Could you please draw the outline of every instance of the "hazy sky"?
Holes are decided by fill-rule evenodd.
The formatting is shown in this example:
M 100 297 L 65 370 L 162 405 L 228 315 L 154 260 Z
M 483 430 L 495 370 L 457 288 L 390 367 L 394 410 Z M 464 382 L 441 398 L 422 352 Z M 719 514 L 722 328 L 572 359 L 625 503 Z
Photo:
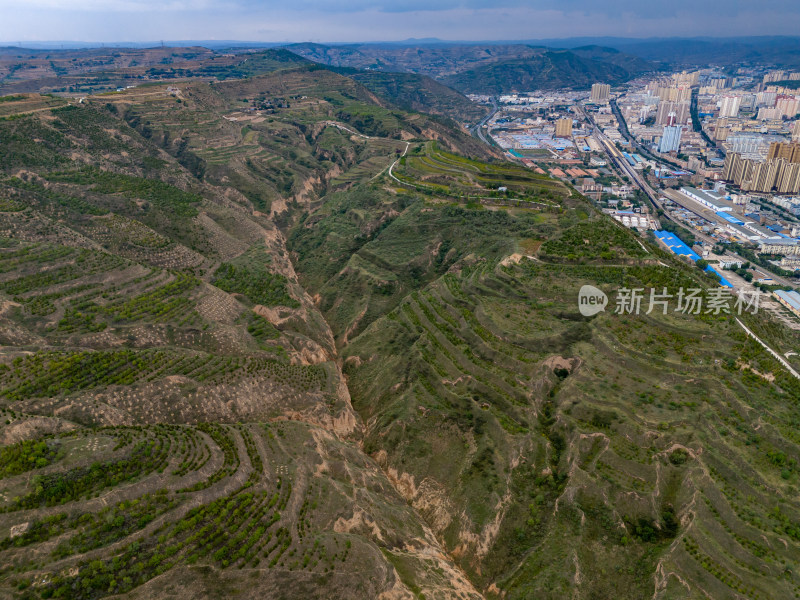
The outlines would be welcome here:
M 134 41 L 206 39 L 268 41 L 364 41 L 432 37 L 463 40 L 538 39 L 558 37 L 610 35 L 632 37 L 668 36 L 797 35 L 800 30 L 800 3 L 796 0 L 661 0 L 413 0 L 409 1 L 369 0 L 145 0 L 0 0 L 0 42 L 63 40 L 90 41 Z

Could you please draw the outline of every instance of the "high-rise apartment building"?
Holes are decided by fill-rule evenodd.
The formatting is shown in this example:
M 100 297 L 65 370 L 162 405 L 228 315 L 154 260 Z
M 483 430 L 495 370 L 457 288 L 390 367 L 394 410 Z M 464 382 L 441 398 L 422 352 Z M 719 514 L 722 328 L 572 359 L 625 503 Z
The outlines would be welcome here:
M 675 102 L 688 102 L 691 98 L 691 87 L 687 85 L 682 85 L 678 86 L 659 87 L 654 91 L 661 101 Z
M 774 107 L 769 108 L 767 107 L 761 107 L 758 112 L 756 119 L 760 121 L 764 121 L 777 120 L 781 118 L 780 113 L 778 109 Z
M 729 79 L 723 76 L 721 77 L 717 77 L 711 78 L 709 82 L 709 86 L 719 90 L 724 89 L 729 86 Z
M 741 99 L 737 96 L 724 96 L 721 102 L 719 117 L 736 117 L 739 111 Z
M 756 96 L 756 102 L 757 106 L 762 106 L 770 108 L 775 106 L 776 101 L 777 97 L 777 93 L 773 91 L 761 91 Z
M 668 115 L 675 112 L 673 107 L 674 103 L 666 102 L 668 101 L 661 100 L 658 105 L 656 113 L 655 124 L 662 126 L 667 124 Z
M 742 110 L 751 111 L 755 109 L 756 105 L 756 98 L 755 94 L 745 94 L 741 96 L 740 109 Z
M 700 73 L 698 71 L 690 72 L 682 71 L 684 72 L 673 74 L 672 79 L 675 85 L 679 85 L 696 86 L 699 81 L 699 77 Z
M 665 126 L 663 132 L 663 134 L 658 149 L 660 153 L 676 152 L 679 150 L 681 135 L 683 127 L 681 125 Z
M 778 193 L 783 194 L 795 194 L 800 192 L 800 163 L 791 163 L 783 165 L 776 177 L 776 188 Z
M 763 83 L 772 83 L 785 80 L 786 79 L 785 75 L 785 71 L 779 70 L 777 71 L 773 71 L 763 76 Z
M 800 72 L 788 72 L 779 70 L 777 71 L 773 71 L 764 76 L 763 81 L 764 84 L 790 80 L 800 80 Z
M 751 167 L 751 160 L 745 158 L 739 153 L 729 152 L 726 156 L 723 171 L 722 178 L 735 184 L 740 185 L 745 178 L 747 169 Z
M 555 128 L 555 137 L 570 138 L 572 133 L 573 118 L 561 118 L 556 121 Z
M 726 147 L 728 152 L 743 154 L 766 156 L 768 150 L 769 144 L 762 135 L 758 134 L 740 133 L 735 135 L 729 135 L 727 141 Z
M 788 160 L 790 162 L 800 162 L 800 144 L 794 143 L 773 142 L 770 146 L 767 156 L 767 160 L 777 159 L 776 158 Z
M 784 116 L 791 119 L 795 117 L 800 109 L 800 100 L 793 96 L 783 95 L 777 97 L 775 107 L 779 115 L 778 119 Z
M 658 107 L 656 114 L 656 124 L 660 126 L 674 124 L 685 125 L 689 119 L 690 113 L 690 106 L 689 102 L 674 102 L 660 101 Z M 671 113 L 675 115 L 673 124 L 669 122 Z
M 610 84 L 596 83 L 592 85 L 591 92 L 591 100 L 594 101 L 600 101 L 598 102 L 608 101 L 610 97 Z
M 656 92 L 658 97 L 661 101 L 674 102 L 677 97 L 677 88 L 669 86 L 667 87 L 659 87 Z
M 792 131 L 792 142 L 796 142 L 794 143 L 800 142 L 800 120 L 799 120 L 794 123 Z
M 789 144 L 778 142 L 771 144 L 766 162 L 758 157 L 747 157 L 737 153 L 730 152 L 726 158 L 722 178 L 739 186 L 742 191 L 752 191 L 765 193 L 776 192 L 782 194 L 795 194 L 800 193 L 800 144 Z

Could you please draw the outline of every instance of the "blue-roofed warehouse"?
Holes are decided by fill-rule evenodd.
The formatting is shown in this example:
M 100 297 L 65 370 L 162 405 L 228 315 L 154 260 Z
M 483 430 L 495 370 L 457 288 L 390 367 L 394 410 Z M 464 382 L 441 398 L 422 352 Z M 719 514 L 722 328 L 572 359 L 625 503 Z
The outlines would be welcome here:
M 744 226 L 744 222 L 738 218 L 730 214 L 723 211 L 715 213 L 720 217 L 729 222 L 736 225 Z
M 701 258 L 701 257 L 675 235 L 666 231 L 660 230 L 654 232 L 655 236 L 671 251 L 677 255 L 682 256 L 686 256 L 695 262 Z M 723 286 L 733 288 L 733 285 L 727 280 L 715 269 L 709 265 L 705 270 L 716 274 L 720 279 L 720 284 Z
M 774 294 L 777 300 L 787 308 L 798 316 L 800 316 L 800 294 L 795 291 L 776 290 Z

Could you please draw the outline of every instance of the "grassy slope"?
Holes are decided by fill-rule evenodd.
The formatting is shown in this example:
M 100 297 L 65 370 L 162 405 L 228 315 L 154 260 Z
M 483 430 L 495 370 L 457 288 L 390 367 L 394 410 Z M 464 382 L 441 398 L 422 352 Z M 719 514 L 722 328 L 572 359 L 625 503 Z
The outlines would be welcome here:
M 387 227 L 373 226 L 346 264 L 323 261 L 307 249 L 321 239 L 325 248 L 387 211 L 388 204 L 364 202 L 377 193 L 365 190 L 363 194 L 334 199 L 293 237 L 304 283 L 322 296 L 321 304 L 343 349 L 351 397 L 367 426 L 364 446 L 397 482 L 398 486 L 484 592 L 503 590 L 507 597 L 652 597 L 655 583 L 659 597 L 732 597 L 788 597 L 796 591 L 796 577 L 772 578 L 770 571 L 797 562 L 797 447 L 791 423 L 796 423 L 798 384 L 727 317 L 623 316 L 604 314 L 587 321 L 576 313 L 577 290 L 586 282 L 604 288 L 714 285 L 694 270 L 650 247 L 645 252 L 630 233 L 562 198 L 563 214 L 516 208 L 511 213 L 468 210 L 422 201 L 390 205 L 398 213 Z M 780 348 L 795 347 L 799 340 L 761 316 L 748 318 Z M 499 263 L 516 249 L 537 259 Z M 448 262 L 432 249 L 452 243 Z M 417 286 L 409 284 L 409 270 L 418 267 Z M 454 239 L 448 235 L 451 217 L 457 224 Z
M 621 82 L 648 68 L 648 64 L 639 58 L 602 47 L 585 47 L 571 51 L 521 45 L 444 45 L 413 47 L 372 46 L 367 44 L 331 47 L 314 44 L 295 44 L 286 48 L 314 62 L 336 67 L 348 67 L 368 70 L 371 77 L 374 72 L 401 72 L 421 74 L 435 79 L 461 92 L 495 94 L 563 87 L 585 88 L 596 81 Z
M 488 109 L 473 103 L 460 93 L 428 77 L 411 73 L 396 73 L 353 71 L 341 71 L 378 95 L 387 99 L 404 109 L 423 112 L 458 119 L 465 122 L 479 122 L 486 114 Z
M 327 119 L 359 121 L 387 134 L 409 136 L 404 127 L 444 127 L 419 116 L 384 110 L 359 85 L 330 73 L 303 70 L 272 79 L 184 87 L 178 99 L 158 88 L 86 101 L 81 105 L 0 120 L 4 173 L 0 178 L 0 251 L 2 436 L 6 445 L 28 438 L 44 439 L 51 449 L 40 462 L 27 446 L 11 446 L 15 477 L 2 479 L 2 587 L 29 597 L 98 597 L 126 591 L 159 596 L 197 593 L 198 578 L 210 571 L 221 575 L 201 592 L 243 596 L 241 576 L 254 577 L 277 598 L 303 589 L 309 597 L 375 597 L 390 590 L 423 592 L 433 597 L 477 596 L 418 516 L 402 501 L 378 466 L 344 438 L 357 440 L 361 433 L 338 367 L 329 327 L 297 282 L 275 222 L 264 213 L 277 198 L 284 216 L 315 199 L 334 177 L 370 161 L 385 168 L 404 144 L 398 140 L 366 140 L 318 122 Z M 241 95 L 272 97 L 278 87 L 288 102 L 249 128 L 223 117 L 238 113 Z M 249 166 L 248 160 L 273 177 L 252 177 L 262 187 L 228 185 Z M 11 541 L 8 528 L 29 522 L 30 533 Z M 266 428 L 259 423 L 288 416 L 297 422 Z M 219 512 L 237 510 L 220 530 Z M 99 493 L 108 509 L 95 518 Z M 168 590 L 156 576 L 170 569 Z
M 629 73 L 623 68 L 613 64 L 581 57 L 569 51 L 547 51 L 538 56 L 522 59 L 513 59 L 480 67 L 445 77 L 442 82 L 460 91 L 483 94 L 498 94 L 543 89 L 571 88 L 584 89 L 599 81 L 606 81 L 612 84 L 619 83 L 629 78 Z
M 215 84 L 183 83 L 176 98 L 159 86 L 90 100 L 80 106 L 0 121 L 4 174 L 0 183 L 0 262 L 3 440 L 44 439 L 49 447 L 17 445 L 0 457 L 15 474 L 0 480 L 3 529 L 28 522 L 30 533 L 0 539 L 1 584 L 21 595 L 94 598 L 131 589 L 131 597 L 268 594 L 373 598 L 385 592 L 431 598 L 526 597 L 790 597 L 799 590 L 797 384 L 727 316 L 578 316 L 574 297 L 584 282 L 604 287 L 712 285 L 699 271 L 639 242 L 563 186 L 515 166 L 475 160 L 492 157 L 467 136 L 423 115 L 390 109 L 363 87 L 334 73 L 303 67 L 264 77 Z M 746 322 L 781 353 L 797 347 L 798 339 L 760 315 Z M 401 184 L 384 173 L 406 146 L 410 153 L 393 169 Z M 141 521 L 135 499 L 160 519 Z M 327 123 L 332 121 L 363 133 L 359 137 Z M 231 294 L 212 286 L 218 276 Z M 269 272 L 257 287 L 250 277 Z M 461 147 L 472 159 L 447 152 Z

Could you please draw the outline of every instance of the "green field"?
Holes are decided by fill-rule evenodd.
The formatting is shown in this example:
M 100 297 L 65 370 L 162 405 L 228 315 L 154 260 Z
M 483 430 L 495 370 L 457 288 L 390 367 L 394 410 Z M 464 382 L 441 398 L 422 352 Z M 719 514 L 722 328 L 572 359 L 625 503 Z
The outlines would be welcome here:
M 533 201 L 556 206 L 562 198 L 570 196 L 570 190 L 563 184 L 546 176 L 539 175 L 524 167 L 509 163 L 488 163 L 474 160 L 443 151 L 434 141 L 423 145 L 414 145 L 406 157 L 401 158 L 393 174 L 402 182 L 419 190 L 456 198 L 497 199 L 511 198 L 526 201 Z M 506 188 L 507 192 L 497 191 L 502 187 Z

